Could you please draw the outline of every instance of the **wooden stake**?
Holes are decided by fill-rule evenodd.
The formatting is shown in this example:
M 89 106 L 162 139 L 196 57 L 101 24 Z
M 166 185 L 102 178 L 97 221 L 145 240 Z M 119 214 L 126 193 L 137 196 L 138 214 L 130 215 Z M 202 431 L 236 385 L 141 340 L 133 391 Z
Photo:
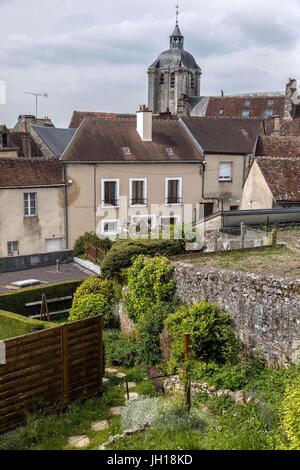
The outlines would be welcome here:
M 184 347 L 185 369 L 185 406 L 188 412 L 190 411 L 191 405 L 191 388 L 190 373 L 189 369 L 190 353 L 190 337 L 191 337 L 190 333 L 186 333 L 184 339 Z

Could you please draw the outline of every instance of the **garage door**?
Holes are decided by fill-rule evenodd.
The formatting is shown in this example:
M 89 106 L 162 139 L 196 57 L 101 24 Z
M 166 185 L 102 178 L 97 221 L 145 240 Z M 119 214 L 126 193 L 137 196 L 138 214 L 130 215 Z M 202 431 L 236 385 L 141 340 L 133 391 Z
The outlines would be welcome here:
M 47 239 L 46 242 L 46 252 L 52 252 L 61 251 L 62 249 L 62 239 L 60 238 L 58 239 Z

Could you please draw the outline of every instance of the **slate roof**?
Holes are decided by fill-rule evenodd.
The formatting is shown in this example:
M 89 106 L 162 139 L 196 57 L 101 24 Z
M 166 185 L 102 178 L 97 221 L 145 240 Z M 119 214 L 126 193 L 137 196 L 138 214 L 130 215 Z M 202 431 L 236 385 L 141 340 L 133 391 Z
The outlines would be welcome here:
M 207 153 L 234 154 L 249 154 L 253 152 L 260 131 L 262 127 L 262 121 L 249 119 L 231 119 L 201 118 L 189 117 L 181 119 L 187 126 L 194 137 L 198 142 L 206 154 Z
M 176 67 L 186 67 L 200 70 L 200 68 L 191 54 L 183 49 L 179 48 L 170 48 L 160 54 L 156 60 L 152 63 L 149 69 L 161 68 Z
M 74 111 L 69 126 L 69 128 L 78 128 L 85 118 L 89 118 L 110 119 L 134 119 L 136 118 L 136 114 L 120 114 L 116 113 L 96 112 L 88 112 Z
M 278 201 L 300 202 L 300 158 L 274 157 L 266 156 L 264 157 L 256 157 L 256 161 L 259 166 L 270 189 L 274 197 Z
M 286 157 L 294 158 L 295 157 L 300 157 L 300 137 L 290 136 L 260 136 L 258 140 L 256 155 L 261 156 Z
M 96 119 L 85 119 L 62 157 L 62 160 L 73 161 L 124 162 L 170 162 L 201 161 L 202 157 L 178 121 L 172 120 L 153 120 L 153 138 L 152 142 L 143 142 L 136 129 L 136 120 L 112 119 L 114 120 Z M 127 146 L 130 150 L 130 155 L 125 155 L 123 148 Z M 173 155 L 168 154 L 167 148 L 172 148 Z
M 253 96 L 249 95 L 237 96 L 210 97 L 206 113 L 206 117 L 215 117 L 220 118 L 225 117 L 238 118 L 242 118 L 243 111 L 249 111 L 249 117 L 259 119 L 266 117 L 265 113 L 267 109 L 269 110 L 273 109 L 273 115 L 278 115 L 282 117 L 284 112 L 284 108 L 285 96 L 281 96 L 268 94 L 269 95 Z M 222 115 L 218 114 L 220 110 L 224 110 Z M 250 101 L 250 105 L 247 105 L 246 101 Z M 274 104 L 267 104 L 272 100 Z
M 33 160 L 17 158 L 0 158 L 0 187 L 12 187 L 35 186 L 59 185 L 63 184 L 63 174 L 61 162 L 54 160 Z
M 70 128 L 65 129 L 50 127 L 39 127 L 33 126 L 34 130 L 46 145 L 50 149 L 54 156 L 59 157 L 61 156 L 67 147 L 74 135 L 77 129 L 68 129 Z

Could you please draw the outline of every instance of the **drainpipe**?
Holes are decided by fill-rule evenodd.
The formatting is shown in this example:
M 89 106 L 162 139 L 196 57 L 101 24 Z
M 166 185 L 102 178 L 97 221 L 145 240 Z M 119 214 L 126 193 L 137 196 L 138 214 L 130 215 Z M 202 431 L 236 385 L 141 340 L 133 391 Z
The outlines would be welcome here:
M 63 163 L 63 174 L 65 186 L 64 187 L 64 192 L 65 212 L 65 233 L 66 249 L 69 249 L 69 237 L 68 218 L 68 189 L 67 170 L 67 164 Z

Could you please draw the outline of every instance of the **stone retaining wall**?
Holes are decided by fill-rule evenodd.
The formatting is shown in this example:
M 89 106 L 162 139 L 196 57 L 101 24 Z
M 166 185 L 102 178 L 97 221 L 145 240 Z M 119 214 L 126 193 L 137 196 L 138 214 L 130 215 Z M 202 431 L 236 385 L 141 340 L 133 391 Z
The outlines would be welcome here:
M 287 363 L 291 360 L 296 361 L 300 351 L 300 280 L 269 277 L 258 274 L 222 270 L 199 271 L 195 266 L 178 263 L 175 266 L 174 277 L 177 287 L 177 294 L 182 301 L 189 304 L 202 300 L 207 300 L 215 303 L 230 314 L 239 336 L 249 350 L 260 352 L 269 364 L 280 363 Z

